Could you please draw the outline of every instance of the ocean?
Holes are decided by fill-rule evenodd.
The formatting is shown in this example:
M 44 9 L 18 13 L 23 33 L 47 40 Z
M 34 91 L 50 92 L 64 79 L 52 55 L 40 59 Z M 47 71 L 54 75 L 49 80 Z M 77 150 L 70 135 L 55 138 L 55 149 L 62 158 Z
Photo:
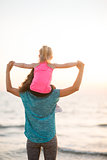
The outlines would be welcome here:
M 58 151 L 57 160 L 107 160 L 107 93 L 98 91 L 93 92 L 89 92 L 86 90 L 84 91 L 78 92 L 66 97 L 60 99 L 58 103 L 63 111 L 60 113 L 56 113 L 56 129 L 58 141 Z M 1 91 L 0 94 L 0 160 L 27 160 L 26 149 L 26 138 L 24 135 L 24 108 L 20 98 L 16 97 L 9 93 Z M 41 152 L 40 160 L 43 160 L 43 153 Z

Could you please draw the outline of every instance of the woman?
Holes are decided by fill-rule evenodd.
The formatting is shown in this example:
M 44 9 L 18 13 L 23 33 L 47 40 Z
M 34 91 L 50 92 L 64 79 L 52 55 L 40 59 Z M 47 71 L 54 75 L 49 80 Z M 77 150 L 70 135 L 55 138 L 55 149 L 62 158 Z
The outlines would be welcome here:
M 32 81 L 33 77 L 33 69 L 31 72 L 27 77 L 25 81 L 19 89 L 15 88 L 12 87 L 10 77 L 10 72 L 13 66 L 14 61 L 12 61 L 7 64 L 6 77 L 6 85 L 7 91 L 19 97 L 21 97 L 25 110 L 25 134 L 27 138 L 27 148 L 28 160 L 39 160 L 40 150 L 42 146 L 43 148 L 45 160 L 56 160 L 57 146 L 57 142 L 55 124 L 55 110 L 56 104 L 58 101 L 60 97 L 64 97 L 69 95 L 79 90 L 83 74 L 84 66 L 83 62 L 78 61 L 77 67 L 79 70 L 78 74 L 75 81 L 73 85 L 67 88 L 63 89 L 54 89 L 50 95 L 43 97 L 38 97 L 29 92 L 30 85 Z

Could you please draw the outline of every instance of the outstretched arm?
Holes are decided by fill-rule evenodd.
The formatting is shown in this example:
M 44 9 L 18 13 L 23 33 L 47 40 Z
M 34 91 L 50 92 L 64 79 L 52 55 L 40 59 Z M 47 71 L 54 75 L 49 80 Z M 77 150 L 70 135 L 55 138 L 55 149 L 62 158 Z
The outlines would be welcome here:
M 27 64 L 23 63 L 17 63 L 15 61 L 13 65 L 17 67 L 28 69 L 31 69 L 35 67 L 36 65 L 36 63 Z
M 79 70 L 79 72 L 75 81 L 74 84 L 70 87 L 64 89 L 60 89 L 60 97 L 68 96 L 69 95 L 79 90 L 80 85 L 82 80 L 83 75 L 84 65 L 82 62 L 78 61 L 77 67 Z
M 17 96 L 20 97 L 19 94 L 19 89 L 15 88 L 12 87 L 10 76 L 10 72 L 13 66 L 14 62 L 12 61 L 11 61 L 7 64 L 6 75 L 6 88 L 8 92 L 12 93 L 12 94 Z
M 68 68 L 72 67 L 77 66 L 77 62 L 69 62 L 71 63 L 58 64 L 57 63 L 53 64 L 54 68 Z

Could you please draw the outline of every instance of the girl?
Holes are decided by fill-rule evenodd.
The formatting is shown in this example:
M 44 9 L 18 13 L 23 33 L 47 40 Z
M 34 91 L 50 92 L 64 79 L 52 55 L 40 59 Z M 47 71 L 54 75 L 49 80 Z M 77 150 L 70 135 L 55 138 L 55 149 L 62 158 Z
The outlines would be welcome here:
M 71 63 L 59 64 L 53 63 L 55 64 L 50 63 L 53 57 L 52 50 L 51 48 L 47 46 L 43 46 L 39 51 L 39 63 L 26 64 L 24 63 L 18 63 L 14 62 L 14 66 L 20 67 L 23 68 L 31 69 L 34 68 L 34 76 L 32 82 L 30 86 L 30 92 L 35 95 L 38 96 L 43 97 L 49 95 L 53 90 L 54 86 L 49 84 L 51 83 L 53 69 L 58 68 L 67 68 L 75 66 L 77 66 L 77 62 L 72 63 L 71 61 Z M 57 107 L 57 111 L 61 111 L 61 107 L 60 109 L 58 105 Z

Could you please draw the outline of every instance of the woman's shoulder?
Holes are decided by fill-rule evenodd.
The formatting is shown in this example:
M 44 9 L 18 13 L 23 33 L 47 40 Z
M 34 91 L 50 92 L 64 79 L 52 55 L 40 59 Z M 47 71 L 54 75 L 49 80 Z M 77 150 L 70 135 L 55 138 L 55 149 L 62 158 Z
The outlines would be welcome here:
M 53 95 L 51 96 L 54 97 L 59 98 L 60 96 L 60 89 L 55 89 L 51 92 L 53 93 L 49 95 Z
M 38 99 L 46 99 L 44 98 L 48 99 L 46 98 L 52 99 L 56 99 L 60 97 L 60 89 L 54 89 L 50 95 L 45 97 L 39 97 L 32 94 L 28 91 L 22 92 L 20 92 L 20 95 L 21 99 L 25 100 L 26 99 L 31 98 L 31 97 L 35 99 L 35 98 Z

